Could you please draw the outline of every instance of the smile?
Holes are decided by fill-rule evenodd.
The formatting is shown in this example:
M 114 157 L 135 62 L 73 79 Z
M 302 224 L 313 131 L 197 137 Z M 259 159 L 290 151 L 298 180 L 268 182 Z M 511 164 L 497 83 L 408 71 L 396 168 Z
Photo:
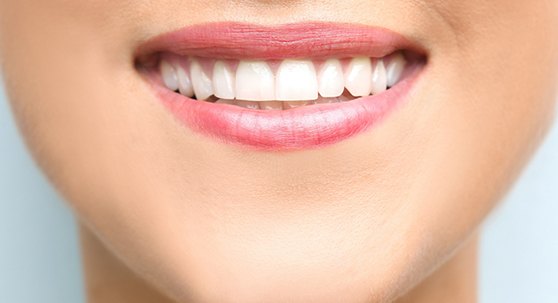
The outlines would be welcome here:
M 136 64 L 164 104 L 181 123 L 192 130 L 226 143 L 238 144 L 262 150 L 290 150 L 315 148 L 335 143 L 361 133 L 385 118 L 404 99 L 426 64 L 426 57 L 423 50 L 400 35 L 385 29 L 355 25 L 324 23 L 310 23 L 290 24 L 277 27 L 264 27 L 241 23 L 216 23 L 189 27 L 153 38 L 142 45 L 137 51 Z

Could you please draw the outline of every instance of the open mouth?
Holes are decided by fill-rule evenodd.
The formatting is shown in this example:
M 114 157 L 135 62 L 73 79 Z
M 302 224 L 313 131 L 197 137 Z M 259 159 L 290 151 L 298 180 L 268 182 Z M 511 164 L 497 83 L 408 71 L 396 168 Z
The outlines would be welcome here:
M 383 29 L 343 24 L 321 23 L 290 24 L 277 27 L 264 27 L 241 23 L 217 23 L 190 27 L 156 37 L 142 45 L 137 52 L 136 64 L 152 85 L 162 101 L 183 124 L 194 130 L 227 143 L 236 143 L 268 150 L 303 149 L 331 144 L 350 137 L 367 129 L 386 116 L 404 97 L 426 64 L 426 57 L 421 49 L 396 33 Z

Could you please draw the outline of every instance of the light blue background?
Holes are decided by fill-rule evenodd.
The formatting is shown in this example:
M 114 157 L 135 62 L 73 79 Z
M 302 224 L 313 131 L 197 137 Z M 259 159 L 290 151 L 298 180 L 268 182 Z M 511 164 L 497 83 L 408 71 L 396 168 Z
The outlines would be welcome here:
M 75 224 L 70 212 L 34 165 L 18 134 L 0 86 L 0 303 L 83 303 L 84 288 L 82 284 L 78 242 Z M 558 127 L 554 127 L 545 143 L 539 151 L 506 201 L 487 221 L 481 245 L 480 303 L 521 303 L 525 302 L 558 303 Z

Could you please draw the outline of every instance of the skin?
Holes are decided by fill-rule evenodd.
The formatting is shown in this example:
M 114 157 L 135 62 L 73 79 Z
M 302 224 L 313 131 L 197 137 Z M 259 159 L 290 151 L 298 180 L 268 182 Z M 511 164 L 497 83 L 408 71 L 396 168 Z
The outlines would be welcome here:
M 385 302 L 475 302 L 476 234 L 480 223 L 505 194 L 545 134 L 554 114 L 558 65 L 558 31 L 558 1 L 493 0 L 297 1 L 184 1 L 102 0 L 78 1 L 0 0 L 0 56 L 8 95 L 21 130 L 38 164 L 67 200 L 79 218 L 89 302 Z M 133 66 L 133 52 L 146 38 L 191 24 L 223 20 L 270 24 L 315 20 L 362 23 L 390 28 L 425 46 L 429 53 L 428 66 L 407 102 L 378 127 L 338 144 L 315 150 L 280 153 L 251 151 L 223 144 L 195 134 L 175 122 Z

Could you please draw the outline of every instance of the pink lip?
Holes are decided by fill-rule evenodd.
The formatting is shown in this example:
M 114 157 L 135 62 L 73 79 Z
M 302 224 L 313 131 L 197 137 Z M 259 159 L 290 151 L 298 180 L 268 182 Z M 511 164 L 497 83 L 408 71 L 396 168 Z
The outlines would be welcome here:
M 377 124 L 401 103 L 420 75 L 423 68 L 422 63 L 411 66 L 402 81 L 383 93 L 340 103 L 310 105 L 287 110 L 255 110 L 232 105 L 197 101 L 173 92 L 162 86 L 155 72 L 150 72 L 151 83 L 161 100 L 180 122 L 195 131 L 224 142 L 252 147 L 261 150 L 293 150 L 308 149 L 332 144 L 346 139 L 362 132 Z M 191 55 L 216 58 L 240 58 L 263 59 L 302 58 L 346 57 L 359 55 L 381 57 L 402 49 L 414 51 L 418 54 L 425 54 L 422 49 L 400 35 L 386 29 L 357 25 L 330 23 L 299 23 L 271 27 L 227 22 L 192 26 L 155 37 L 138 48 L 137 58 L 160 52 L 170 52 L 180 55 Z

